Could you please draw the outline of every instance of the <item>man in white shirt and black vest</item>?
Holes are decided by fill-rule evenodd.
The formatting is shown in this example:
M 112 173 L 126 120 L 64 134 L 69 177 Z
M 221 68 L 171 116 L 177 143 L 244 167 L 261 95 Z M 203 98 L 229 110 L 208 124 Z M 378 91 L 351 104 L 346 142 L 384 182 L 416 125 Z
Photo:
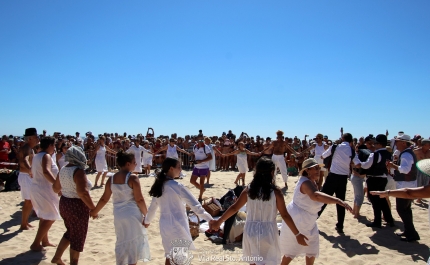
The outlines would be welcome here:
M 388 226 L 392 227 L 394 226 L 394 222 L 390 208 L 386 199 L 370 194 L 371 191 L 384 191 L 387 183 L 388 170 L 386 166 L 386 161 L 391 159 L 391 153 L 387 151 L 386 147 L 387 145 L 387 137 L 383 134 L 377 135 L 374 143 L 375 151 L 369 155 L 368 159 L 364 162 L 360 161 L 356 155 L 353 161 L 356 166 L 365 170 L 361 171 L 367 175 L 367 194 L 372 206 L 374 213 L 374 222 L 365 225 L 369 227 L 381 228 L 381 210 L 383 214 Z
M 398 151 L 400 151 L 399 157 L 396 163 L 387 161 L 386 165 L 388 170 L 394 169 L 394 179 L 396 182 L 396 189 L 407 188 L 415 188 L 417 184 L 416 181 L 417 170 L 416 165 L 417 160 L 413 151 L 410 147 L 412 143 L 409 135 L 403 134 L 395 139 L 395 144 Z M 404 232 L 396 234 L 399 236 L 404 237 L 400 240 L 409 242 L 413 241 L 420 240 L 419 235 L 415 229 L 413 222 L 413 216 L 411 207 L 412 199 L 408 199 L 396 198 L 396 209 L 404 224 Z M 387 192 L 389 195 L 389 190 Z
M 343 201 L 345 200 L 347 183 L 348 181 L 348 176 L 350 173 L 350 165 L 355 154 L 355 150 L 351 146 L 353 139 L 352 135 L 350 133 L 346 133 L 342 135 L 342 143 L 338 145 L 332 145 L 322 154 L 321 158 L 324 159 L 332 155 L 332 161 L 329 170 L 330 171 L 323 186 L 321 191 L 331 196 L 335 194 L 337 199 L 338 198 Z M 339 205 L 336 205 L 337 211 L 337 217 L 338 221 L 336 225 L 336 229 L 339 233 L 343 233 L 343 227 L 345 215 L 345 208 Z M 318 214 L 320 216 L 327 204 L 324 204 L 321 210 Z

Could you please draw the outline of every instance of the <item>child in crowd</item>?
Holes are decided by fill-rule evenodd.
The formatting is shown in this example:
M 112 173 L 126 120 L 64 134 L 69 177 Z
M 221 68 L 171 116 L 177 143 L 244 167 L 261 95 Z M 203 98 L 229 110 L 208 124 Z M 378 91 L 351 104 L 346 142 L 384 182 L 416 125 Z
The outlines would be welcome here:
M 227 156 L 236 155 L 237 157 L 237 165 L 239 172 L 239 173 L 234 183 L 234 184 L 238 185 L 240 184 L 240 180 L 242 181 L 242 185 L 245 185 L 245 177 L 246 173 L 248 170 L 247 154 L 252 155 L 258 156 L 262 154 L 252 152 L 245 148 L 245 146 L 243 142 L 239 142 L 238 145 L 239 148 L 231 153 L 225 154 L 223 154 L 223 156 Z

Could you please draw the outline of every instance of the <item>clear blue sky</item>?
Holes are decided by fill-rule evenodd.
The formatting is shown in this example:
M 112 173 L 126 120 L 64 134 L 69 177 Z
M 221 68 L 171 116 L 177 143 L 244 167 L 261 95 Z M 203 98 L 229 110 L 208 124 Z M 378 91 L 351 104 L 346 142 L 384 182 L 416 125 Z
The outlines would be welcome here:
M 418 133 L 426 137 L 430 136 L 430 124 L 428 120 L 430 91 L 430 0 L 400 1 L 343 1 L 201 1 L 25 1 L 0 1 L 0 87 L 2 94 L 1 134 L 23 134 L 26 127 L 72 134 L 76 131 L 146 133 L 147 127 L 153 127 L 156 134 L 195 134 L 202 128 L 205 135 L 218 135 L 230 129 L 237 134 L 244 131 L 251 135 L 274 136 L 276 130 L 281 129 L 289 136 L 322 133 L 334 138 L 339 135 L 340 127 L 356 136 L 383 133 L 388 128 L 392 137 L 400 130 L 412 135 Z

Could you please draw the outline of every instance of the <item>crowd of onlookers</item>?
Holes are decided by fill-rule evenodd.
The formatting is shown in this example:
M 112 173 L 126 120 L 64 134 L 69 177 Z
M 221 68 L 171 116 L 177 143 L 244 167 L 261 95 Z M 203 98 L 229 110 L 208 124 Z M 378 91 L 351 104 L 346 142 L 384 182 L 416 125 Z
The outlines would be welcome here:
M 178 147 L 191 153 L 194 145 L 200 140 L 204 140 L 222 153 L 225 154 L 232 152 L 238 148 L 238 143 L 243 142 L 246 149 L 252 152 L 261 152 L 273 142 L 271 137 L 250 136 L 243 132 L 238 136 L 229 129 L 228 133 L 224 132 L 219 136 L 204 136 L 201 129 L 197 135 L 186 135 L 182 137 L 176 134 L 155 136 L 153 132 L 149 130 L 146 135 L 141 134 L 133 135 L 125 133 L 121 134 L 115 133 L 106 133 L 95 136 L 91 131 L 86 132 L 84 137 L 78 132 L 73 135 L 66 135 L 55 131 L 52 136 L 56 139 L 56 152 L 62 152 L 64 146 L 79 146 L 84 150 L 89 160 L 95 157 L 95 147 L 99 138 L 104 136 L 106 146 L 115 151 L 124 150 L 128 150 L 138 138 L 143 146 L 147 143 L 152 152 L 156 152 L 167 145 L 171 139 L 175 139 L 175 143 Z M 285 154 L 285 159 L 289 168 L 297 167 L 297 171 L 291 169 L 291 172 L 296 172 L 300 170 L 303 161 L 308 157 L 314 155 L 312 151 L 301 152 L 306 149 L 315 142 L 315 138 L 307 138 L 310 136 L 306 135 L 302 140 L 296 136 L 290 138 L 286 136 L 284 139 L 293 150 L 301 154 L 297 156 L 288 151 Z M 3 135 L 1 141 L 0 162 L 18 163 L 18 150 L 24 143 L 23 137 L 8 135 Z M 216 170 L 222 170 L 227 171 L 236 169 L 236 156 L 221 157 L 216 151 Z M 354 138 L 352 143 L 354 147 L 364 146 L 374 138 L 372 134 L 366 137 Z M 179 153 L 184 170 L 192 168 L 192 158 L 185 154 Z M 161 152 L 153 158 L 153 167 L 160 166 L 165 158 L 165 152 Z M 106 153 L 106 160 L 110 169 L 116 168 L 115 155 L 110 153 Z M 323 135 L 323 143 L 329 146 L 340 143 L 342 139 L 338 138 L 331 140 L 327 135 Z M 249 170 L 253 169 L 259 157 L 248 156 L 248 162 Z M 411 139 L 415 144 L 413 148 L 420 147 L 422 138 L 420 135 L 416 135 Z M 89 169 L 90 171 L 95 169 L 94 162 L 90 162 Z M 45 129 L 39 136 L 41 138 L 48 135 Z M 39 148 L 38 144 L 35 148 L 35 153 Z M 394 147 L 392 140 L 390 148 Z

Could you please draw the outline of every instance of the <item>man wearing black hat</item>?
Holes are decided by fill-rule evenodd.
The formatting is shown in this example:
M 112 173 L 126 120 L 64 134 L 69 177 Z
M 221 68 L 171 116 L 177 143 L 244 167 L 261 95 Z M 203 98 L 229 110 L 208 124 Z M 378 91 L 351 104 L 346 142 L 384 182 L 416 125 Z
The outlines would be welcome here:
M 394 226 L 394 222 L 390 208 L 386 199 L 370 194 L 371 191 L 384 191 L 387 183 L 388 170 L 385 164 L 387 160 L 390 160 L 391 154 L 386 150 L 387 138 L 385 134 L 378 134 L 373 144 L 375 151 L 369 155 L 368 159 L 364 162 L 361 162 L 358 158 L 357 154 L 353 160 L 353 161 L 357 168 L 361 168 L 364 169 L 367 176 L 367 194 L 372 206 L 374 213 L 374 222 L 365 225 L 369 227 L 374 227 L 381 228 L 381 210 L 384 215 L 385 220 L 387 221 L 387 225 Z
M 390 162 L 386 163 L 388 170 L 393 170 L 397 189 L 406 188 L 416 188 L 416 183 L 417 169 L 416 167 L 417 159 L 410 147 L 412 143 L 411 143 L 409 135 L 404 134 L 396 138 L 395 143 L 396 148 L 400 152 L 399 157 L 396 163 Z M 401 238 L 401 240 L 409 242 L 413 241 L 420 240 L 419 235 L 415 229 L 413 222 L 413 216 L 411 206 L 412 200 L 410 199 L 396 198 L 396 209 L 404 224 L 404 232 L 396 235 L 406 238 Z M 389 190 L 386 192 L 389 194 Z
M 22 213 L 21 230 L 27 230 L 32 227 L 28 222 L 31 211 L 33 207 L 31 201 L 30 195 L 31 191 L 32 183 L 31 164 L 34 153 L 33 148 L 38 144 L 39 140 L 36 128 L 26 128 L 24 138 L 26 143 L 19 149 L 18 157 L 20 170 L 18 178 L 18 182 L 20 186 L 21 194 L 24 204 L 22 209 Z

